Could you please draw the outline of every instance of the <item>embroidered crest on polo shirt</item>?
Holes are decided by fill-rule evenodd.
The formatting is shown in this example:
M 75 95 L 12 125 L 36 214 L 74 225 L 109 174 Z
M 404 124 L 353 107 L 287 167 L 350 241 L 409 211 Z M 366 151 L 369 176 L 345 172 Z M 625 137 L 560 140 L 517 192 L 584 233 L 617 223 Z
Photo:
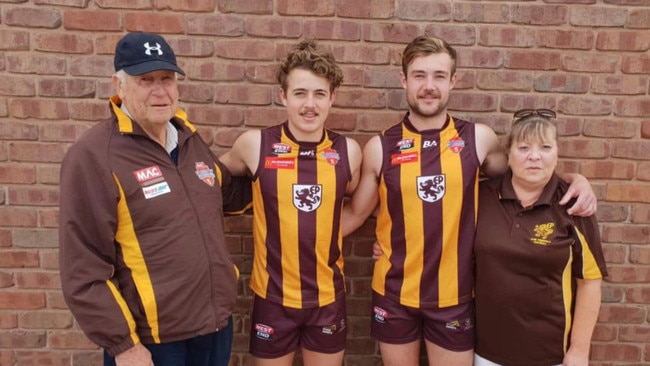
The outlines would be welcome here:
M 202 180 L 205 183 L 212 187 L 214 186 L 216 177 L 213 169 L 212 169 L 203 162 L 195 162 L 195 166 L 196 170 L 195 172 L 198 178 Z
M 293 187 L 294 206 L 301 211 L 306 212 L 310 212 L 316 210 L 320 205 L 322 198 L 322 185 L 304 185 L 294 184 Z
M 435 175 L 431 176 L 423 176 L 417 177 L 418 195 L 423 201 L 428 202 L 435 202 L 441 199 L 445 195 L 446 189 L 446 182 L 445 175 Z
M 531 243 L 539 245 L 547 245 L 552 242 L 547 238 L 554 232 L 554 222 L 549 222 L 547 223 L 535 225 L 534 229 L 535 237 L 531 238 Z
M 169 185 L 164 179 L 161 169 L 157 164 L 149 167 L 137 170 L 133 172 L 136 180 L 142 189 L 145 199 L 151 199 L 171 192 Z
M 465 141 L 461 138 L 458 136 L 456 136 L 451 139 L 447 142 L 448 147 L 452 152 L 456 153 L 460 153 L 465 146 Z
M 381 308 L 377 306 L 373 306 L 373 316 L 374 320 L 380 323 L 385 323 L 389 316 L 388 312 Z
M 272 339 L 274 334 L 274 330 L 273 328 L 263 324 L 258 323 L 256 324 L 255 325 L 255 336 L 258 338 L 265 340 L 270 340 Z

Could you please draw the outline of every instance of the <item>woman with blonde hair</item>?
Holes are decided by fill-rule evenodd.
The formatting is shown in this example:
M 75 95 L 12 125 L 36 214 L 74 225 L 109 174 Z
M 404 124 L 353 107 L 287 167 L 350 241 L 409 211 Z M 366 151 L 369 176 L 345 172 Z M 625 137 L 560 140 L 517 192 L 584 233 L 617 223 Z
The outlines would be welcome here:
M 475 351 L 475 365 L 549 366 L 554 365 L 588 365 L 590 342 L 600 307 L 602 277 L 607 275 L 596 218 L 571 216 L 559 202 L 568 186 L 555 172 L 558 158 L 557 131 L 554 112 L 546 109 L 534 110 L 522 110 L 515 113 L 513 125 L 506 144 L 509 169 L 505 175 L 482 183 L 480 188 L 478 224 L 474 250 L 476 263 L 476 319 L 477 341 Z

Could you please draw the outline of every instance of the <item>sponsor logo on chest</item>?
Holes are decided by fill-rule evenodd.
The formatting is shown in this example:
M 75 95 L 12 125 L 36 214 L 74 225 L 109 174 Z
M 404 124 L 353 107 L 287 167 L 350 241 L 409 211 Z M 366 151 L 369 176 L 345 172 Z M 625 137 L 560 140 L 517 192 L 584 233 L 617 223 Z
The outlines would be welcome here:
M 159 165 L 156 165 L 134 171 L 133 173 L 136 180 L 142 189 L 145 199 L 151 199 L 171 192 L 169 185 L 165 180 Z

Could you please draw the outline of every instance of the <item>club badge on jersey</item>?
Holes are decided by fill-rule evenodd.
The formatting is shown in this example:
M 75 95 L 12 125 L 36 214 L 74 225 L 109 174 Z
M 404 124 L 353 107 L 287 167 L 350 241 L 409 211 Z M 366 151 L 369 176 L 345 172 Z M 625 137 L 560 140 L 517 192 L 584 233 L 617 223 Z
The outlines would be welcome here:
M 316 210 L 320 206 L 322 199 L 322 185 L 307 185 L 293 184 L 293 202 L 295 207 L 299 210 L 305 212 L 310 212 Z
M 446 189 L 446 182 L 445 175 L 435 175 L 431 176 L 423 176 L 417 177 L 418 193 L 419 198 L 426 202 L 435 202 L 441 199 L 445 195 Z

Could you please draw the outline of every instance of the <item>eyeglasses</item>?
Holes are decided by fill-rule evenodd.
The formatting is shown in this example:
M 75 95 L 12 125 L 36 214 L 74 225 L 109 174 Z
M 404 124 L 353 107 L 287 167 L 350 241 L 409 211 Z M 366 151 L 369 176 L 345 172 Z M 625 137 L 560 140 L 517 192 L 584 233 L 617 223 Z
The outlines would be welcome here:
M 542 117 L 549 118 L 556 118 L 556 113 L 553 111 L 549 109 L 523 109 L 516 111 L 514 114 L 514 119 L 516 120 L 533 115 L 538 115 Z

